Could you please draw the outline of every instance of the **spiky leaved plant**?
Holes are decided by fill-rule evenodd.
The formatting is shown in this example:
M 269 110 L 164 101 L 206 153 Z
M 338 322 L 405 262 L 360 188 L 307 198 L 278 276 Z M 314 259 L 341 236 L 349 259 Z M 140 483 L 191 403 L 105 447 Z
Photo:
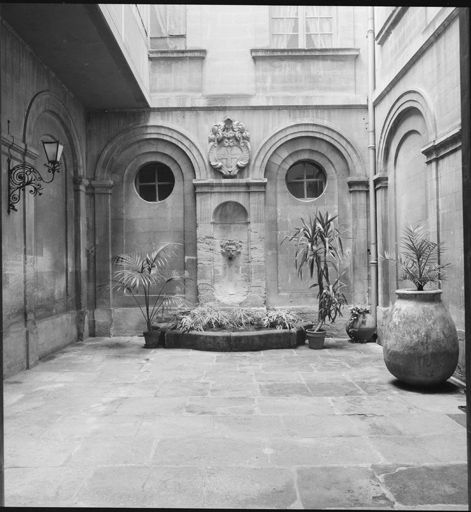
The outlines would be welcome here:
M 169 283 L 182 283 L 187 275 L 176 271 L 169 271 L 170 259 L 174 254 L 174 249 L 182 244 L 168 243 L 149 254 L 142 255 L 137 253 L 121 254 L 111 257 L 111 264 L 114 269 L 112 272 L 111 289 L 125 293 L 129 293 L 135 300 L 146 322 L 147 332 L 151 332 L 153 323 L 159 315 L 164 318 L 166 308 L 174 307 L 178 308 L 187 307 L 186 301 L 180 297 L 170 295 L 166 295 Z M 141 290 L 144 300 L 143 308 L 137 296 Z
M 440 263 L 440 259 L 444 246 L 442 242 L 438 243 L 431 241 L 429 233 L 423 226 L 418 225 L 414 228 L 410 223 L 409 226 L 404 226 L 402 231 L 401 246 L 404 252 L 397 257 L 394 253 L 385 251 L 381 258 L 387 260 L 397 261 L 402 266 L 402 273 L 401 280 L 409 280 L 415 284 L 417 291 L 423 291 L 425 286 L 429 283 L 437 284 L 446 278 L 444 269 L 450 265 L 449 263 Z
M 311 287 L 319 287 L 317 297 L 319 301 L 318 314 L 318 322 L 314 331 L 319 331 L 327 319 L 333 323 L 338 315 L 342 316 L 341 309 L 347 302 L 345 297 L 341 290 L 345 285 L 340 281 L 343 274 L 339 272 L 338 264 L 342 259 L 344 254 L 340 230 L 333 224 L 338 215 L 332 216 L 328 211 L 324 215 L 317 210 L 315 215 L 310 217 L 308 222 L 301 218 L 302 226 L 295 229 L 294 235 L 284 238 L 296 243 L 295 266 L 298 275 L 302 280 L 304 267 L 308 268 L 310 279 L 315 278 L 316 282 Z

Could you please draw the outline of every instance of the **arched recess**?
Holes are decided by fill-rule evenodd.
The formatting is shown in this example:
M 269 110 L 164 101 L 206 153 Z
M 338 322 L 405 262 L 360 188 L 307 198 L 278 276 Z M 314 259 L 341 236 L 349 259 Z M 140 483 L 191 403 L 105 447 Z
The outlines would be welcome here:
M 83 173 L 83 140 L 68 109 L 58 96 L 48 91 L 44 91 L 34 96 L 27 109 L 23 129 L 23 136 L 25 144 L 34 148 L 39 156 L 33 164 L 47 181 L 48 177 L 45 168 L 46 158 L 41 144 L 42 140 L 59 140 L 64 146 L 60 170 L 52 182 L 43 185 L 42 194 L 36 198 L 24 193 L 25 228 L 25 253 L 31 257 L 32 265 L 26 267 L 26 273 L 32 273 L 25 281 L 26 315 L 32 320 L 27 323 L 28 353 L 42 357 L 73 341 L 87 336 L 83 320 L 87 306 L 86 292 L 87 270 L 85 251 L 85 212 L 84 191 L 78 191 L 77 180 Z M 50 336 L 49 332 L 57 332 L 57 336 Z
M 348 271 L 344 280 L 348 287 L 347 295 L 351 297 L 362 296 L 367 293 L 368 279 L 366 265 L 363 269 L 357 264 L 358 252 L 366 255 L 367 245 L 367 213 L 366 194 L 364 193 L 361 201 L 352 200 L 348 180 L 352 175 L 365 176 L 365 168 L 359 153 L 345 137 L 330 127 L 314 123 L 304 123 L 297 125 L 291 125 L 268 137 L 262 147 L 269 151 L 264 155 L 260 149 L 254 160 L 254 170 L 267 178 L 266 200 L 265 204 L 267 281 L 267 304 L 275 306 L 298 305 L 312 304 L 315 290 L 309 288 L 312 283 L 308 278 L 301 282 L 297 276 L 294 264 L 294 247 L 286 242 L 282 244 L 283 239 L 293 232 L 294 227 L 301 225 L 300 218 L 308 219 L 318 209 L 338 216 L 338 221 L 345 233 L 344 246 L 347 258 L 344 263 Z M 286 184 L 286 174 L 291 165 L 301 161 L 309 161 L 320 166 L 326 172 L 326 183 L 324 191 L 319 197 L 311 199 L 302 199 L 294 197 L 289 191 Z M 353 237 L 352 222 L 355 215 L 355 232 Z
M 424 144 L 430 140 L 434 140 L 437 136 L 437 126 L 431 103 L 424 91 L 417 89 L 412 89 L 404 92 L 397 97 L 387 114 L 382 127 L 378 141 L 377 158 L 378 166 L 377 173 L 387 173 L 387 161 L 389 157 L 390 141 L 396 130 L 397 126 L 401 121 L 407 111 L 414 110 L 418 111 L 424 120 L 426 128 L 426 136 L 428 140 L 424 141 Z
M 437 186 L 435 173 L 428 167 L 422 149 L 430 141 L 436 139 L 437 133 L 435 118 L 424 93 L 417 90 L 410 90 L 401 94 L 393 104 L 386 117 L 379 137 L 378 154 L 378 172 L 387 178 L 387 186 L 376 187 L 378 239 L 378 252 L 393 251 L 399 255 L 401 251 L 400 241 L 403 227 L 410 224 L 415 225 L 420 224 L 430 230 L 433 237 L 437 237 L 437 221 L 438 217 L 436 196 Z M 395 301 L 395 289 L 411 285 L 407 282 L 400 281 L 399 268 L 395 263 L 380 258 L 378 262 L 378 301 L 380 306 L 388 306 Z
M 292 123 L 278 130 L 263 141 L 253 159 L 251 166 L 253 170 L 254 178 L 263 178 L 268 161 L 278 148 L 283 144 L 291 140 L 305 136 L 314 138 L 325 141 L 335 148 L 343 156 L 347 163 L 350 174 L 360 176 L 366 176 L 366 168 L 360 154 L 351 142 L 342 134 L 340 129 L 330 122 L 322 119 L 316 119 L 308 123 Z
M 33 140 L 33 132 L 35 123 L 39 116 L 45 113 L 49 113 L 57 119 L 66 134 L 71 152 L 72 159 L 70 169 L 74 176 L 83 176 L 84 165 L 83 164 L 83 155 L 81 139 L 78 131 L 73 119 L 68 110 L 57 95 L 48 91 L 44 91 L 39 93 L 31 100 L 26 113 L 23 131 L 23 135 L 25 144 L 30 144 L 41 152 L 43 148 L 38 148 L 38 141 Z M 66 145 L 67 141 L 60 141 Z
M 136 134 L 135 129 L 122 132 L 107 146 L 100 157 L 96 170 L 97 188 L 102 183 L 112 183 L 111 193 L 95 194 L 95 211 L 108 214 L 108 220 L 98 215 L 95 219 L 95 231 L 100 234 L 96 252 L 97 264 L 96 288 L 109 280 L 109 259 L 111 255 L 126 252 L 148 253 L 168 242 L 181 244 L 172 258 L 172 269 L 186 271 L 190 279 L 182 287 L 170 288 L 166 292 L 182 294 L 192 303 L 196 303 L 196 207 L 193 181 L 197 175 L 194 165 L 200 165 L 198 154 L 187 154 L 188 148 L 181 144 L 182 136 L 178 138 L 175 133 L 169 138 L 169 130 L 158 127 L 139 127 Z M 138 172 L 145 164 L 161 163 L 171 169 L 176 181 L 171 194 L 164 201 L 150 202 L 140 197 L 135 183 Z M 112 327 L 111 333 L 116 335 L 134 333 L 144 329 L 139 315 L 131 298 L 116 294 L 98 305 L 107 308 L 128 308 L 112 312 L 106 332 Z
M 172 152 L 178 152 L 178 150 L 190 160 L 196 178 L 200 178 L 205 177 L 207 166 L 203 153 L 197 144 L 192 141 L 190 135 L 185 133 L 180 129 L 176 129 L 168 126 L 154 125 L 142 125 L 135 127 L 131 127 L 122 131 L 105 147 L 98 160 L 95 173 L 95 179 L 99 181 L 109 180 L 116 167 L 122 159 L 123 153 L 127 151 L 135 151 L 139 152 L 142 144 L 146 142 L 150 142 L 156 144 L 160 144 L 165 141 L 173 146 Z

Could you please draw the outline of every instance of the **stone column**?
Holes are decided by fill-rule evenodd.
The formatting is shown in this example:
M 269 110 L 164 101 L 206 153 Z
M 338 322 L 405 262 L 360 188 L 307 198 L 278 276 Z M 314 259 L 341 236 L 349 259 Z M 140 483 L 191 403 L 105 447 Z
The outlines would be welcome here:
M 95 275 L 94 284 L 96 292 L 95 308 L 94 315 L 94 336 L 110 336 L 112 333 L 112 295 L 109 287 L 110 283 L 111 234 L 111 197 L 113 181 L 92 181 L 91 184 L 94 195 L 95 215 L 95 244 L 94 248 L 95 258 Z
M 250 225 L 249 235 L 250 279 L 249 295 L 244 302 L 244 306 L 252 306 L 256 307 L 266 305 L 266 278 L 265 237 L 265 197 L 266 185 L 267 179 L 253 181 L 249 180 L 247 184 L 249 192 L 249 203 L 250 207 L 249 211 Z
M 388 246 L 389 229 L 388 222 L 388 175 L 380 173 L 374 176 L 374 182 L 376 198 L 377 234 L 378 264 L 378 307 L 389 307 L 389 263 L 379 257 L 386 250 L 391 250 Z
M 369 295 L 369 265 L 368 228 L 368 202 L 369 181 L 367 177 L 349 177 L 347 181 L 351 196 L 352 240 L 351 282 L 353 285 L 353 290 L 351 290 L 351 301 L 355 304 L 367 304 Z
M 90 184 L 90 181 L 82 176 L 76 176 L 73 178 L 75 198 L 74 204 L 75 214 L 75 242 L 74 246 L 75 274 L 75 283 L 77 295 L 76 310 L 77 308 L 77 327 L 78 341 L 81 341 L 89 337 L 88 320 L 87 279 L 87 260 L 86 249 L 87 231 L 86 220 L 87 222 L 86 195 L 87 188 Z

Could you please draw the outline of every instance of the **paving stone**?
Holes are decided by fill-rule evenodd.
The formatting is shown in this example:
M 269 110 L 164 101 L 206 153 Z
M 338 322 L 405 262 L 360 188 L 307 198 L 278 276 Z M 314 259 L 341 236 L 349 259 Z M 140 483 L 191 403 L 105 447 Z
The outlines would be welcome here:
M 273 382 L 269 383 L 260 383 L 260 395 L 270 397 L 284 397 L 307 396 L 312 396 L 310 389 L 303 383 L 281 382 Z
M 265 444 L 262 440 L 221 437 L 212 436 L 211 438 L 192 437 L 165 439 L 158 441 L 151 463 L 152 465 L 187 466 L 237 466 L 260 467 L 271 466 L 265 448 Z
M 335 410 L 331 403 L 330 399 L 323 397 L 259 397 L 257 400 L 258 408 L 262 414 L 295 415 L 309 414 L 318 415 L 329 415 L 336 414 Z
M 197 468 L 151 468 L 143 466 L 109 466 L 107 467 L 98 467 L 87 479 L 76 495 L 74 505 L 80 507 L 109 507 L 113 508 L 134 507 L 143 508 L 186 507 L 191 508 L 201 506 L 203 502 L 204 476 L 203 472 Z
M 276 383 L 283 382 L 297 382 L 302 383 L 304 382 L 301 376 L 301 374 L 292 372 L 272 372 L 266 373 L 259 371 L 255 371 L 254 376 L 257 382 L 261 383 L 276 382 Z
M 212 397 L 255 397 L 260 395 L 260 392 L 258 384 L 246 381 L 242 383 L 229 383 L 225 382 L 219 383 L 212 383 L 210 388 L 209 395 Z
M 159 415 L 152 418 L 143 420 L 137 433 L 136 436 L 153 436 L 157 438 L 182 437 L 186 436 L 191 437 L 205 435 L 212 435 L 214 431 L 214 421 L 213 416 L 181 415 Z
M 203 396 L 209 396 L 210 382 L 205 382 L 200 380 L 190 379 L 183 379 L 179 382 L 163 382 L 160 386 L 155 396 L 162 397 Z
M 456 434 L 465 434 L 463 427 L 444 414 L 436 412 L 423 412 L 419 414 L 401 413 L 391 414 L 389 417 L 398 427 L 403 434 L 415 436 L 434 434 L 441 434 L 446 433 L 447 437 Z
M 41 437 L 52 439 L 68 439 L 71 437 L 92 437 L 96 436 L 101 437 L 132 437 L 136 435 L 142 422 L 142 418 L 131 415 L 98 416 L 91 414 L 79 414 L 71 416 L 63 416 L 54 424 L 43 433 Z
M 449 505 L 467 505 L 467 471 L 466 464 L 454 464 L 452 465 L 441 465 L 404 468 L 399 468 L 395 471 L 388 474 L 384 474 L 381 478 L 385 486 L 399 504 L 404 506 Z
M 466 462 L 467 458 L 466 435 L 465 431 L 463 428 L 461 432 L 444 436 L 443 433 L 439 435 L 431 435 L 420 437 L 420 443 L 423 448 L 441 462 L 451 463 Z
M 336 411 L 341 414 L 357 414 L 376 415 L 380 411 L 386 411 L 388 414 L 410 412 L 414 407 L 402 400 L 401 396 L 353 396 L 351 397 L 333 397 L 332 400 L 333 405 Z
M 90 468 L 50 467 L 41 466 L 37 468 L 6 468 L 5 473 L 5 506 L 10 507 L 69 507 L 74 501 L 74 496 L 90 472 Z
M 393 509 L 394 502 L 389 499 L 373 471 L 367 468 L 359 467 L 331 467 L 297 468 L 297 480 L 300 497 L 303 507 L 307 509 L 344 508 L 384 508 Z
M 292 472 L 286 469 L 274 468 L 225 468 L 221 469 L 209 468 L 206 472 L 204 506 L 214 508 L 238 508 L 243 509 L 266 508 L 284 509 L 294 507 L 297 501 L 297 496 L 294 479 Z
M 117 415 L 134 415 L 144 417 L 151 417 L 160 414 L 181 414 L 185 409 L 188 399 L 187 397 L 134 397 L 132 398 L 123 398 L 121 403 L 116 412 Z
M 123 437 L 113 437 L 111 432 L 109 437 L 94 437 L 83 439 L 80 445 L 74 453 L 64 462 L 64 466 L 71 466 L 90 467 L 102 465 L 149 465 L 155 446 L 156 441 L 154 437 L 127 437 L 123 443 Z
M 388 436 L 376 437 L 372 436 L 368 438 L 372 445 L 383 457 L 384 462 L 404 464 L 436 463 L 440 460 L 431 454 L 421 442 L 421 438 L 416 436 Z
M 38 439 L 30 436 L 16 436 L 16 435 L 5 440 L 5 467 L 12 468 L 55 467 L 61 466 L 66 460 L 80 445 L 80 441 L 68 439 L 66 441 L 55 439 L 42 438 Z
M 283 423 L 286 427 L 289 436 L 300 438 L 311 438 L 364 436 L 367 430 L 361 421 L 356 418 L 343 415 L 286 415 L 282 417 Z M 395 433 L 400 433 L 397 429 Z
M 255 398 L 249 397 L 194 397 L 189 397 L 188 402 L 185 408 L 185 413 L 190 414 L 232 415 L 237 414 L 254 414 L 257 412 Z
M 284 426 L 279 416 L 239 415 L 234 416 L 214 416 L 213 422 L 214 426 L 214 434 L 220 436 L 258 438 L 281 437 L 287 435 L 287 431 Z
M 358 396 L 365 395 L 365 392 L 351 381 L 342 380 L 344 381 L 322 382 L 318 378 L 314 380 L 307 376 L 303 376 L 309 389 L 313 396 L 337 397 L 338 396 Z
M 436 412 L 447 414 L 457 413 L 459 411 L 458 406 L 462 406 L 466 405 L 466 399 L 464 394 L 459 393 L 451 395 L 447 394 L 442 395 L 440 394 L 409 394 L 401 395 L 404 401 L 411 405 L 412 407 L 421 411 Z
M 336 438 L 328 437 L 323 438 L 287 440 L 272 440 L 269 447 L 270 451 L 270 460 L 274 465 L 282 467 L 299 466 L 356 465 L 379 463 L 382 459 L 378 451 L 374 449 L 366 439 L 357 437 L 340 437 Z

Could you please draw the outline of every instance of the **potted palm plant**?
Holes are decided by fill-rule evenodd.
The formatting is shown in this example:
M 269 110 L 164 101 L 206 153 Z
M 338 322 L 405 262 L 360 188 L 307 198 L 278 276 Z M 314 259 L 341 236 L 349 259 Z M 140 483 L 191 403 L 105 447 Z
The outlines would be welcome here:
M 143 334 L 145 341 L 144 348 L 154 348 L 163 343 L 161 337 L 162 329 L 154 324 L 159 320 L 165 320 L 165 309 L 187 307 L 186 301 L 180 297 L 167 294 L 170 283 L 182 283 L 186 277 L 184 273 L 179 273 L 175 271 L 169 272 L 169 266 L 170 258 L 173 254 L 174 248 L 180 244 L 167 244 L 149 254 L 142 255 L 137 253 L 121 254 L 112 257 L 111 262 L 114 269 L 112 273 L 111 289 L 131 295 L 135 301 L 146 322 L 146 330 Z
M 344 255 L 340 230 L 333 224 L 338 215 L 332 216 L 328 211 L 324 214 L 316 210 L 315 215 L 310 217 L 308 222 L 301 218 L 302 226 L 295 229 L 295 233 L 286 238 L 296 244 L 295 265 L 299 279 L 303 279 L 303 270 L 307 267 L 309 277 L 316 280 L 310 288 L 318 288 L 318 311 L 317 320 L 313 329 L 307 329 L 306 333 L 310 348 L 319 349 L 324 347 L 326 332 L 323 327 L 327 321 L 334 323 L 338 315 L 342 315 L 341 310 L 347 301 L 341 290 L 345 286 L 341 281 L 342 273 L 340 273 L 339 264 Z
M 385 252 L 381 258 L 398 262 L 402 268 L 401 280 L 411 281 L 415 285 L 415 289 L 396 289 L 397 298 L 389 313 L 383 339 L 383 352 L 385 363 L 389 371 L 398 379 L 412 385 L 430 386 L 437 385 L 447 380 L 454 372 L 458 363 L 459 349 L 457 331 L 451 316 L 441 300 L 442 289 L 425 289 L 426 286 L 437 285 L 446 278 L 445 269 L 450 264 L 440 262 L 444 244 L 431 241 L 428 233 L 425 228 L 419 225 L 415 228 L 410 225 L 404 227 L 401 241 L 402 255 L 397 256 L 392 253 Z

